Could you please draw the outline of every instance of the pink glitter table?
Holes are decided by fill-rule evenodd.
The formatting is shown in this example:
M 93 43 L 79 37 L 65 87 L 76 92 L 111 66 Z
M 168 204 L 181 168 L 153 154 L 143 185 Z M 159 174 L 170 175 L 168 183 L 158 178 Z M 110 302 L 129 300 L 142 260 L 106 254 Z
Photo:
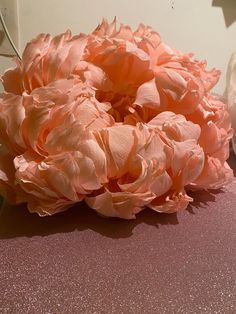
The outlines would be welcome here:
M 0 313 L 109 313 L 232 313 L 236 313 L 236 178 L 224 191 L 193 193 L 196 200 L 188 209 L 177 214 L 163 215 L 146 210 L 139 214 L 136 220 L 128 221 L 101 218 L 84 204 L 68 211 L 48 218 L 41 218 L 34 214 L 29 214 L 23 206 L 12 208 L 4 204 L 0 213 Z M 236 170 L 236 160 L 231 157 L 230 163 Z

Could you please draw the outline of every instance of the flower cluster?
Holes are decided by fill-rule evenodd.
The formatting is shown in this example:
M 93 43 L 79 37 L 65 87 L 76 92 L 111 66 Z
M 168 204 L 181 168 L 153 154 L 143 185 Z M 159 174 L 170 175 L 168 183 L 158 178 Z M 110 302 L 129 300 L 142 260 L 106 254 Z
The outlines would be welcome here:
M 22 60 L 16 60 L 16 67 L 5 72 L 1 79 L 5 90 L 0 97 L 0 193 L 11 203 L 27 202 L 29 210 L 42 216 L 49 215 L 62 211 L 83 200 L 101 215 L 131 219 L 146 206 L 158 212 L 171 213 L 187 207 L 192 198 L 187 195 L 189 189 L 216 189 L 232 180 L 232 171 L 226 162 L 229 152 L 229 140 L 232 136 L 230 120 L 224 104 L 209 93 L 219 79 L 219 71 L 215 70 L 207 71 L 205 62 L 195 60 L 192 54 L 184 54 L 167 46 L 153 29 L 141 24 L 134 33 L 129 26 L 122 25 L 117 29 L 116 21 L 109 23 L 105 19 L 90 35 L 81 34 L 74 36 L 68 31 L 53 38 L 47 34 L 41 34 L 27 45 L 23 53 Z

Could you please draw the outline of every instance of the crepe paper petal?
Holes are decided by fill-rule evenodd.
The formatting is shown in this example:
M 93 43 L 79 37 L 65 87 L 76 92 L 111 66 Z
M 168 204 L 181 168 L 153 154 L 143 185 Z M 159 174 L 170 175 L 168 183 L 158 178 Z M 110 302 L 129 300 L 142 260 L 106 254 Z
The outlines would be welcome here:
M 23 152 L 25 148 L 25 143 L 24 143 L 21 131 L 21 126 L 25 117 L 25 110 L 23 106 L 22 98 L 17 95 L 9 93 L 3 93 L 0 97 L 0 132 L 1 142 L 5 144 L 9 149 L 9 150 L 15 154 L 19 154 Z

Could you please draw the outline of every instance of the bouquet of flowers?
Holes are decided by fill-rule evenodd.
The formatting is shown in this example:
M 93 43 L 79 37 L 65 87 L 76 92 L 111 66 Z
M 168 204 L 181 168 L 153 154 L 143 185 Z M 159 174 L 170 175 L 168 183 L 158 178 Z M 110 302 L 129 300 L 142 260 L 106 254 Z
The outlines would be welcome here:
M 137 30 L 133 32 L 129 26 L 121 25 L 118 29 L 115 19 L 111 24 L 104 20 L 92 33 L 72 36 L 70 30 L 53 38 L 48 34 L 42 34 L 28 43 L 23 53 L 22 60 L 16 59 L 16 67 L 6 71 L 2 77 L 2 82 L 5 90 L 0 97 L 0 193 L 11 203 L 27 202 L 29 211 L 36 212 L 41 216 L 54 214 L 64 210 L 83 200 L 101 215 L 131 219 L 146 206 L 158 212 L 171 213 L 187 207 L 192 198 L 187 194 L 188 190 L 209 189 L 217 189 L 228 183 L 234 176 L 226 161 L 229 154 L 229 141 L 232 136 L 230 118 L 224 103 L 209 93 L 219 78 L 219 70 L 206 70 L 206 62 L 195 60 L 192 54 L 185 54 L 169 47 L 161 40 L 160 35 L 150 27 L 140 24 Z

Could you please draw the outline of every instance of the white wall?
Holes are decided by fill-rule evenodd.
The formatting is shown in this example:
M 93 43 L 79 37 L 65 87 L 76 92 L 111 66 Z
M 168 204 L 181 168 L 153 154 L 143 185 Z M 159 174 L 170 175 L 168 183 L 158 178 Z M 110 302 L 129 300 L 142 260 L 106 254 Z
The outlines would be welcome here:
M 0 56 L 0 74 L 2 74 L 5 70 L 6 69 L 10 67 L 12 67 L 12 58 L 3 56 Z
M 197 58 L 208 60 L 209 67 L 218 67 L 222 72 L 222 77 L 215 90 L 216 92 L 223 93 L 225 82 L 225 74 L 228 61 L 232 52 L 236 50 L 236 22 L 227 28 L 225 24 L 222 8 L 212 6 L 213 0 L 112 0 L 38 0 L 19 0 L 20 36 L 21 40 L 20 45 L 22 50 L 26 43 L 33 37 L 39 33 L 44 32 L 48 32 L 54 35 L 69 28 L 75 33 L 82 32 L 89 32 L 94 29 L 103 17 L 112 20 L 114 16 L 117 16 L 118 21 L 129 24 L 135 29 L 140 22 L 150 25 L 161 34 L 164 41 L 170 45 L 185 52 L 194 52 Z M 236 15 L 236 1 L 225 0 L 230 6 L 231 13 Z M 174 8 L 171 7 L 174 2 Z

